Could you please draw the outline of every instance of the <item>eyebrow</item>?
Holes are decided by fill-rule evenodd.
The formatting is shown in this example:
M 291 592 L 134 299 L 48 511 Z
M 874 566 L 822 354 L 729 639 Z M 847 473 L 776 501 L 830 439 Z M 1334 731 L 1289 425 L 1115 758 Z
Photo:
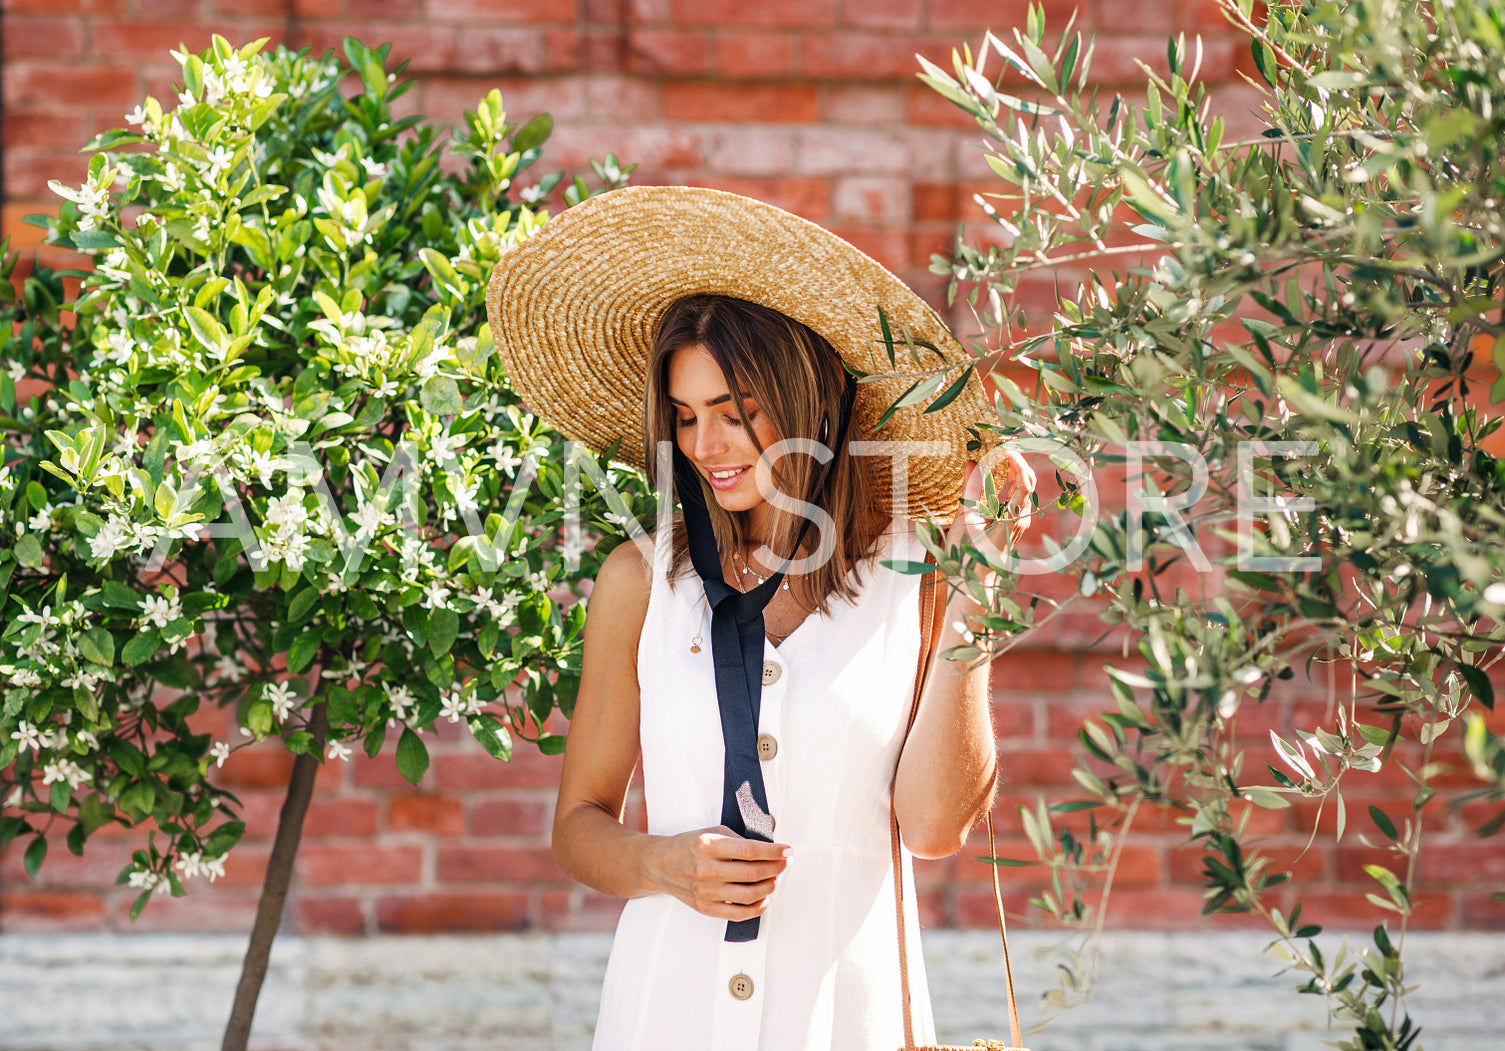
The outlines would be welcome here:
M 726 393 L 716 397 L 704 403 L 706 407 L 711 407 L 723 404 L 732 401 L 730 393 Z M 667 400 L 674 405 L 686 408 L 692 408 L 688 404 L 670 395 Z M 753 396 L 745 392 L 740 392 L 741 396 L 744 401 L 753 400 Z

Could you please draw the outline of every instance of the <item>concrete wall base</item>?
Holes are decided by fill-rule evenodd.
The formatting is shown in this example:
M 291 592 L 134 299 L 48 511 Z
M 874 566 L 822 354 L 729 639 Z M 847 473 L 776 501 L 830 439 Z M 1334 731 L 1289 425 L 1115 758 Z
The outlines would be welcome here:
M 251 1044 L 258 1051 L 568 1051 L 588 1048 L 610 936 L 597 934 L 493 936 L 285 937 L 277 941 Z M 228 935 L 0 935 L 0 1051 L 194 1051 L 218 1045 L 239 969 L 245 939 Z M 1314 1051 L 1349 1034 L 1341 1024 L 1328 1025 L 1322 1000 L 1294 993 L 1295 980 L 1264 952 L 1264 935 L 1116 932 L 1106 936 L 1094 998 L 1025 1040 L 1036 1051 Z M 1427 1051 L 1472 1051 L 1497 1046 L 1505 1029 L 1505 938 L 1493 934 L 1410 933 L 1405 946 L 1411 980 L 1420 987 L 1407 1004 Z M 934 931 L 927 933 L 924 950 L 943 1041 L 1007 1036 L 997 939 L 982 931 Z M 1050 985 L 1061 940 L 1055 936 L 1024 930 L 1013 937 L 1014 967 L 1026 1029 L 1040 1020 L 1038 997 Z

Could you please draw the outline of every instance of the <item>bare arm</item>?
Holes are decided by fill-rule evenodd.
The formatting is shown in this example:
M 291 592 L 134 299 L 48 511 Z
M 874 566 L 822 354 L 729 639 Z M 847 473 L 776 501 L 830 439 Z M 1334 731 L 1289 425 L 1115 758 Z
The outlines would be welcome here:
M 969 831 L 992 804 L 997 761 L 996 746 L 990 715 L 989 668 L 987 661 L 972 670 L 937 657 L 923 695 L 916 721 L 906 741 L 896 774 L 894 806 L 905 845 L 918 857 L 935 858 L 948 856 L 963 848 Z M 960 628 L 970 616 L 986 611 L 962 592 L 950 596 L 936 653 L 964 644 Z M 964 481 L 964 499 L 976 500 L 981 492 L 981 473 L 970 467 Z M 948 533 L 948 541 L 959 539 L 970 515 L 960 512 Z M 1028 477 L 1028 487 L 1033 490 L 1033 472 L 1019 460 L 1017 478 Z M 988 573 L 982 581 L 987 588 L 993 587 L 995 575 Z
M 651 589 L 650 567 L 634 543 L 623 543 L 606 558 L 592 592 L 585 628 L 581 685 L 568 736 L 553 829 L 552 847 L 559 866 L 577 881 L 611 895 L 628 898 L 667 892 L 703 914 L 729 919 L 744 919 L 761 914 L 787 859 L 786 846 L 742 839 L 725 828 L 699 829 L 672 836 L 654 836 L 626 829 L 621 822 L 627 790 L 639 753 L 639 699 L 636 657 Z

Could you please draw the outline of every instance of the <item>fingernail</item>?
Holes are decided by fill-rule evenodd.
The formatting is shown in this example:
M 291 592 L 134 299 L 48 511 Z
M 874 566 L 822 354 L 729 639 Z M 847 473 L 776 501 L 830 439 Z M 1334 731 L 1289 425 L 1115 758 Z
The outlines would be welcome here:
M 781 855 L 785 858 L 791 857 L 792 852 L 791 848 L 786 847 L 781 851 Z

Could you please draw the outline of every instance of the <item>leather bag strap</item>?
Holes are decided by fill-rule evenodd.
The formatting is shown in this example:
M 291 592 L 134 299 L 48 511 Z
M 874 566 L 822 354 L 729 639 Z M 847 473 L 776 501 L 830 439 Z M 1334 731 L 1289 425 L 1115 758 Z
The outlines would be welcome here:
M 939 639 L 944 626 L 945 604 L 939 598 L 940 579 L 934 571 L 922 577 L 920 609 L 921 642 L 913 698 L 905 733 L 906 741 L 916 719 L 923 691 L 933 669 Z M 891 785 L 890 812 L 891 845 L 901 981 L 902 1008 L 906 1051 L 915 1049 L 911 1003 L 903 890 L 901 842 Z M 1011 972 L 998 866 L 991 864 L 995 906 L 1003 948 L 1007 998 L 1011 1038 L 1015 1048 L 1023 1045 Z M 989 840 L 989 858 L 997 858 L 990 810 L 985 816 Z M 934 563 L 934 555 L 927 554 L 926 562 Z

